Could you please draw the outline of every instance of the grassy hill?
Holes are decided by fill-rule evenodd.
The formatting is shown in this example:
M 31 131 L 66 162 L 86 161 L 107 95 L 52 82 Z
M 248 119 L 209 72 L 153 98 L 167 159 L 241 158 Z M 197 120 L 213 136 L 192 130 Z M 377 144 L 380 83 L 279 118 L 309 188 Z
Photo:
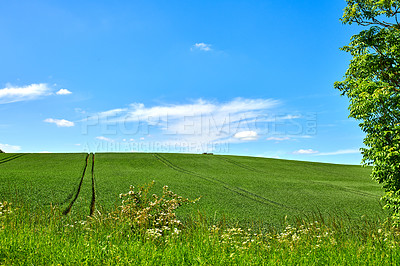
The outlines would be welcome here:
M 137 186 L 155 180 L 155 191 L 160 193 L 162 186 L 167 185 L 177 194 L 193 199 L 200 196 L 203 198 L 197 204 L 183 208 L 180 214 L 184 216 L 197 208 L 209 216 L 219 218 L 224 215 L 238 220 L 247 221 L 261 220 L 270 223 L 278 223 L 286 214 L 290 217 L 299 216 L 313 212 L 344 215 L 351 217 L 370 216 L 384 216 L 379 200 L 383 190 L 369 177 L 371 169 L 358 166 L 340 165 L 236 156 L 178 154 L 127 153 L 97 153 L 93 169 L 94 174 L 96 207 L 101 210 L 108 210 L 119 203 L 118 195 L 128 191 L 130 185 Z M 67 208 L 74 201 L 71 211 L 72 215 L 88 215 L 92 197 L 92 157 L 87 158 L 87 154 L 0 154 L 0 201 L 5 200 L 29 203 L 34 208 L 58 204 L 63 208 Z M 81 183 L 78 196 L 78 188 Z

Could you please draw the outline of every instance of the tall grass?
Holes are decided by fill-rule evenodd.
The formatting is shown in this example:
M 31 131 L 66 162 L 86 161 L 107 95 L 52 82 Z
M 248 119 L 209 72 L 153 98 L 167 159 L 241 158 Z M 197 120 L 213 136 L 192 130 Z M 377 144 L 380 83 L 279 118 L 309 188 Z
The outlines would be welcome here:
M 44 209 L 32 211 L 23 204 L 12 205 L 4 203 L 0 205 L 0 264 L 32 264 L 36 265 L 57 264 L 158 264 L 169 265 L 190 264 L 219 265 L 240 264 L 253 265 L 272 264 L 276 265 L 309 264 L 400 264 L 400 232 L 387 221 L 363 218 L 357 220 L 334 216 L 329 217 L 318 214 L 302 218 L 284 219 L 281 226 L 264 226 L 260 224 L 249 224 L 245 226 L 231 222 L 227 219 L 216 220 L 200 213 L 194 214 L 189 218 L 181 221 L 179 231 L 163 230 L 163 234 L 156 234 L 151 230 L 158 227 L 153 223 L 137 223 L 134 215 L 127 219 L 126 214 L 127 204 L 141 203 L 139 193 L 127 193 L 133 200 L 127 201 L 112 213 L 103 213 L 97 212 L 92 216 L 81 220 L 69 215 L 63 215 L 58 206 L 52 206 Z M 156 201 L 166 204 L 168 198 L 156 197 Z M 177 197 L 172 195 L 172 204 L 176 204 Z M 170 226 L 165 222 L 162 226 Z

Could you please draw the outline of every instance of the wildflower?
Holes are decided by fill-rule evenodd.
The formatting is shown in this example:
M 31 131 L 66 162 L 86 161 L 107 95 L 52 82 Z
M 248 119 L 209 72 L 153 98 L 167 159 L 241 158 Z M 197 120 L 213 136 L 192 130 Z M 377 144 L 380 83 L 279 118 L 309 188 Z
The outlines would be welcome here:
M 11 208 L 11 203 L 9 203 L 6 201 L 2 202 L 0 202 L 0 217 L 8 214 L 12 213 Z
M 179 229 L 182 225 L 181 221 L 177 220 L 176 217 L 175 210 L 184 203 L 193 203 L 199 200 L 197 199 L 193 201 L 179 196 L 169 190 L 168 186 L 163 186 L 163 193 L 160 197 L 153 193 L 151 198 L 148 190 L 154 185 L 154 180 L 152 183 L 139 187 L 136 192 L 133 186 L 130 187 L 130 191 L 126 194 L 120 194 L 122 201 L 122 205 L 118 207 L 118 210 L 112 214 L 112 218 L 117 221 L 121 219 L 129 222 L 132 228 L 144 229 L 147 236 L 151 238 L 156 238 L 165 235 L 168 231 L 173 234 L 177 234 L 181 231 Z M 172 232 L 170 228 L 174 228 Z
M 174 234 L 178 234 L 182 231 L 177 228 L 174 228 L 173 233 Z

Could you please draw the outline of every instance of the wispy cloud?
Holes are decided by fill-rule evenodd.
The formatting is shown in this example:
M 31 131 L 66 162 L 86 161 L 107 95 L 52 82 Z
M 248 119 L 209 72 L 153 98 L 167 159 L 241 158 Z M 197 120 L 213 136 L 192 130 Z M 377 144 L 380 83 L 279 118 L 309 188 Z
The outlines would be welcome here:
M 337 155 L 350 154 L 358 154 L 356 153 L 360 154 L 361 153 L 359 149 L 343 149 L 345 150 L 340 150 L 331 152 L 319 153 L 316 155 L 321 156 Z
M 61 89 L 55 93 L 58 95 L 65 95 L 72 94 L 72 92 L 67 89 Z
M 0 149 L 5 152 L 10 153 L 15 153 L 21 150 L 21 147 L 20 146 L 5 144 L 1 144 L 0 142 Z
M 41 83 L 39 84 L 33 84 L 25 86 L 19 87 L 8 85 L 4 88 L 0 90 L 0 104 L 10 103 L 22 101 L 27 101 L 36 99 L 41 97 L 46 96 L 51 94 L 51 90 L 46 83 Z
M 126 108 L 116 108 L 118 109 L 114 109 L 102 112 L 99 113 L 94 116 L 95 117 L 98 119 L 108 118 L 113 117 L 118 115 L 129 110 Z
M 280 101 L 272 99 L 254 99 L 236 98 L 230 101 L 224 102 L 211 101 L 200 99 L 188 103 L 178 104 L 166 104 L 147 107 L 142 103 L 134 103 L 125 108 L 118 108 L 93 114 L 82 121 L 84 127 L 86 122 L 88 127 L 98 127 L 99 130 L 114 129 L 101 134 L 123 134 L 127 140 L 136 135 L 138 140 L 143 136 L 154 135 L 148 140 L 170 144 L 174 146 L 210 143 L 216 144 L 237 143 L 245 141 L 254 141 L 270 133 L 269 125 L 278 121 L 282 126 L 282 121 L 295 119 L 299 116 L 287 115 L 274 116 L 276 109 L 281 105 Z
M 314 137 L 311 135 L 292 135 L 288 137 L 295 138 L 297 138 L 310 139 Z
M 359 154 L 361 153 L 359 149 L 347 149 L 339 150 L 331 152 L 321 152 L 311 149 L 302 149 L 292 152 L 294 154 L 312 154 L 315 156 L 326 156 L 335 155 L 352 154 Z
M 51 123 L 53 123 L 57 125 L 57 127 L 73 127 L 75 125 L 74 122 L 69 121 L 64 119 L 59 119 L 47 118 L 49 119 L 45 119 L 44 122 Z
M 249 99 L 237 98 L 229 102 L 221 103 L 207 101 L 200 99 L 190 104 L 158 106 L 147 108 L 142 104 L 132 104 L 131 107 L 133 110 L 129 112 L 132 117 L 139 117 L 146 120 L 148 117 L 159 118 L 167 117 L 172 118 L 195 117 L 203 115 L 206 116 L 211 116 L 218 120 L 214 122 L 224 122 L 229 117 L 234 120 L 238 118 L 236 114 L 243 114 L 243 119 L 247 116 L 248 119 L 257 117 L 257 115 L 261 115 L 260 110 L 270 109 L 279 105 L 280 101 L 269 99 Z M 224 121 L 219 121 L 222 115 Z
M 290 137 L 269 137 L 265 140 L 272 141 L 279 141 L 290 140 Z
M 212 50 L 211 47 L 213 45 L 209 44 L 207 44 L 202 42 L 200 43 L 196 43 L 192 46 L 191 51 L 198 50 L 202 51 L 206 51 L 207 52 Z
M 315 154 L 319 152 L 312 149 L 300 149 L 298 150 L 293 152 L 293 154 Z
M 193 140 L 200 139 L 211 141 L 232 137 L 237 133 L 243 131 L 249 131 L 250 124 L 254 125 L 258 117 L 262 116 L 266 110 L 269 110 L 279 105 L 280 101 L 269 99 L 248 99 L 238 98 L 229 102 L 221 103 L 207 101 L 200 99 L 190 104 L 170 105 L 166 105 L 147 107 L 141 103 L 130 104 L 129 108 L 114 109 L 109 111 L 101 112 L 89 118 L 89 119 L 99 120 L 100 123 L 130 123 L 128 122 L 140 123 L 159 128 L 166 134 L 170 136 L 180 137 Z
M 103 136 L 100 136 L 96 137 L 96 139 L 109 142 L 113 142 L 115 141 L 111 139 Z

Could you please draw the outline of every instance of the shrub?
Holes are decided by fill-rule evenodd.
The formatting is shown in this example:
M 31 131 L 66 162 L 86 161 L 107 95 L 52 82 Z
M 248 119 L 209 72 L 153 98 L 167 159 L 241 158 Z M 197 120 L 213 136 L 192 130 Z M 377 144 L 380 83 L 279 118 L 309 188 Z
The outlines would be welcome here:
M 136 191 L 134 186 L 130 186 L 130 190 L 124 194 L 119 194 L 122 201 L 121 205 L 111 215 L 114 220 L 128 223 L 133 230 L 145 231 L 146 234 L 150 237 L 157 237 L 169 234 L 178 234 L 180 231 L 183 225 L 177 218 L 175 213 L 176 209 L 184 204 L 195 203 L 200 199 L 191 200 L 181 197 L 169 190 L 168 186 L 163 186 L 162 197 L 155 194 L 150 195 L 150 191 L 154 184 L 154 180 L 153 182 L 140 186 Z
M 11 203 L 9 203 L 6 201 L 2 202 L 0 202 L 0 231 L 3 227 L 3 225 L 2 225 L 4 218 L 12 212 L 11 207 Z
M 8 214 L 11 213 L 11 203 L 9 203 L 6 201 L 2 202 L 0 202 L 0 218 L 3 217 Z

